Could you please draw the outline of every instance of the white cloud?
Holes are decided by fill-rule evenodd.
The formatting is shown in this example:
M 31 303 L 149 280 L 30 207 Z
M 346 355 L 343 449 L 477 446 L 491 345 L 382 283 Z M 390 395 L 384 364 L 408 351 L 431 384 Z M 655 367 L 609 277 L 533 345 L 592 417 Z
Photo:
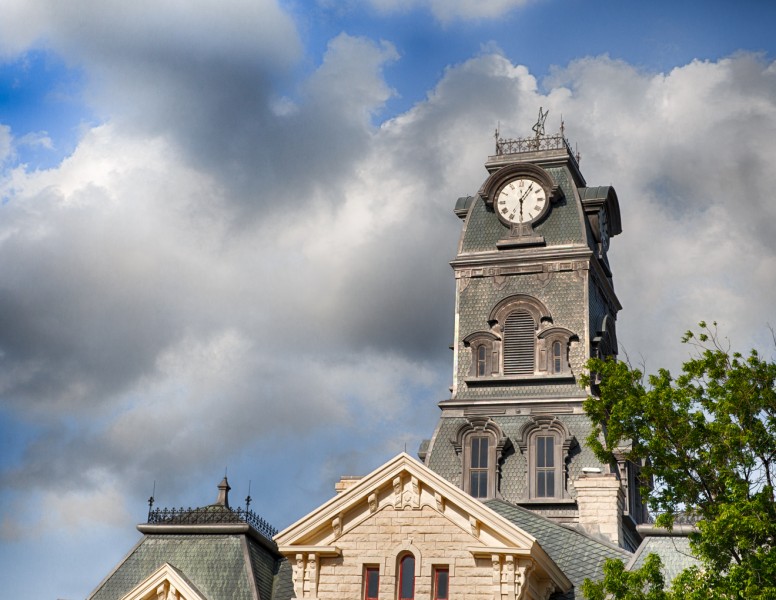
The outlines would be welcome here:
M 13 150 L 13 137 L 9 126 L 0 124 L 0 165 L 1 165 L 12 156 Z
M 420 7 L 429 9 L 436 19 L 444 23 L 455 20 L 482 20 L 499 18 L 516 9 L 528 4 L 531 0 L 370 0 L 373 6 L 384 13 L 397 12 L 405 12 Z

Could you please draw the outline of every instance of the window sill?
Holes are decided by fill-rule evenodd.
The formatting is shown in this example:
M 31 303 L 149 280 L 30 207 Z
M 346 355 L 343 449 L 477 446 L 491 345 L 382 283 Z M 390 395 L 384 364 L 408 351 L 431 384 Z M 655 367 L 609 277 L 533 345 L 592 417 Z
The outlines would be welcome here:
M 570 373 L 552 374 L 518 375 L 498 376 L 470 377 L 464 378 L 464 382 L 469 386 L 496 386 L 508 384 L 521 384 L 528 385 L 539 382 L 575 382 L 574 374 Z
M 532 499 L 525 499 L 519 500 L 515 503 L 520 506 L 529 505 L 571 505 L 576 504 L 576 500 L 572 498 L 536 498 Z

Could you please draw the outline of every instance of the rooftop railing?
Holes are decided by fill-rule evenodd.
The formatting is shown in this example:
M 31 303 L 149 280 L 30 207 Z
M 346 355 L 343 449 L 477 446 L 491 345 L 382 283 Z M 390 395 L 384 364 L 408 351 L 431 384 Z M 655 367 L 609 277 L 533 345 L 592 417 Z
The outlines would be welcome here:
M 265 520 L 250 510 L 239 508 L 234 509 L 221 506 L 209 506 L 198 508 L 151 508 L 148 513 L 148 524 L 169 525 L 194 525 L 246 523 L 270 540 L 278 531 Z
M 520 138 L 512 139 L 496 138 L 496 155 L 504 155 L 545 150 L 559 150 L 566 149 L 573 157 L 573 153 L 566 139 L 562 134 L 551 136 L 541 136 L 529 138 Z

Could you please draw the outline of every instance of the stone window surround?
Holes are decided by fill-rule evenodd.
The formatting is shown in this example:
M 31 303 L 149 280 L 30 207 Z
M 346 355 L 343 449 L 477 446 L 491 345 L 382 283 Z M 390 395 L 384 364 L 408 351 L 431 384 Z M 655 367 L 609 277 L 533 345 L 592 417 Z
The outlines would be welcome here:
M 391 551 L 388 555 L 372 556 L 358 556 L 358 564 L 360 564 L 362 573 L 366 572 L 366 567 L 378 567 L 380 580 L 379 584 L 381 592 L 386 585 L 394 589 L 398 584 L 398 566 L 402 557 L 411 553 L 415 558 L 415 571 L 416 585 L 418 578 L 433 578 L 436 569 L 447 569 L 449 578 L 449 585 L 451 585 L 456 572 L 456 562 L 455 558 L 436 557 L 427 561 L 423 562 L 419 548 L 409 543 L 404 543 Z M 364 598 L 365 589 L 360 597 Z
M 533 296 L 522 294 L 516 294 L 503 299 L 494 306 L 488 318 L 490 330 L 471 333 L 463 339 L 464 347 L 470 348 L 471 356 L 469 376 L 465 378 L 466 385 L 478 385 L 530 380 L 536 378 L 545 379 L 566 379 L 572 376 L 569 360 L 569 355 L 571 342 L 579 341 L 577 334 L 565 328 L 552 325 L 553 319 L 545 305 Z M 503 329 L 507 316 L 517 310 L 523 310 L 530 314 L 536 325 L 536 338 L 534 362 L 535 369 L 534 374 L 504 375 L 503 360 Z M 557 341 L 561 342 L 563 349 L 561 371 L 557 373 L 553 370 L 551 345 Z M 482 345 L 486 348 L 486 375 L 480 376 L 477 372 L 477 352 Z
M 520 450 L 527 457 L 528 496 L 526 500 L 532 502 L 548 502 L 546 503 L 573 501 L 568 491 L 566 466 L 570 450 L 575 446 L 577 442 L 564 423 L 554 416 L 548 415 L 544 416 L 533 416 L 530 421 L 521 427 L 518 443 Z M 536 474 L 537 470 L 536 461 L 536 440 L 537 436 L 550 436 L 555 438 L 554 449 L 555 479 L 555 497 L 536 497 Z
M 500 366 L 501 343 L 501 339 L 492 332 L 476 332 L 463 339 L 464 345 L 471 348 L 472 356 L 470 375 L 472 377 L 483 377 L 477 374 L 477 356 L 480 347 L 484 347 L 486 351 L 485 360 L 485 373 L 484 377 L 498 375 Z
M 489 437 L 488 452 L 488 483 L 486 496 L 479 498 L 483 500 L 490 499 L 497 497 L 498 486 L 499 466 L 504 450 L 510 443 L 498 424 L 486 417 L 480 418 L 473 417 L 459 428 L 455 438 L 451 440 L 457 454 L 461 457 L 462 467 L 462 478 L 461 487 L 467 493 L 471 494 L 470 483 L 471 445 L 470 441 L 472 437 Z
M 537 339 L 544 341 L 544 355 L 546 360 L 545 364 L 540 366 L 541 370 L 553 375 L 570 374 L 571 368 L 569 361 L 569 356 L 570 346 L 572 341 L 578 341 L 578 336 L 566 328 L 554 326 L 544 329 L 538 333 Z M 561 367 L 559 371 L 555 371 L 553 363 L 554 358 L 552 350 L 554 342 L 559 342 L 561 345 Z

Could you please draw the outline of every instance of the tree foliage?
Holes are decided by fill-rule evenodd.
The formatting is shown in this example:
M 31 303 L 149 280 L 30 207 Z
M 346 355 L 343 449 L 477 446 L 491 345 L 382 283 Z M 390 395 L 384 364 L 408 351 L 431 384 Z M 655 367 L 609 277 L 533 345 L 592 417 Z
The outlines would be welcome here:
M 723 598 L 776 599 L 776 498 L 773 493 L 776 476 L 776 364 L 763 359 L 754 349 L 746 357 L 722 344 L 715 327 L 702 322 L 697 333 L 688 332 L 682 341 L 695 347 L 695 355 L 683 365 L 681 376 L 674 378 L 666 369 L 648 377 L 646 386 L 641 372 L 619 361 L 592 359 L 588 365 L 590 374 L 583 381 L 598 393 L 586 401 L 585 409 L 595 425 L 588 442 L 600 459 L 614 463 L 616 451 L 638 464 L 643 464 L 643 481 L 654 483 L 641 489 L 658 524 L 671 528 L 677 515 L 684 514 L 697 520 L 697 531 L 690 535 L 691 548 L 702 564 L 681 574 L 662 597 L 654 589 L 654 559 L 637 572 L 630 573 L 608 564 L 602 582 L 585 584 L 584 593 L 592 600 L 606 597 L 637 600 L 644 598 Z

